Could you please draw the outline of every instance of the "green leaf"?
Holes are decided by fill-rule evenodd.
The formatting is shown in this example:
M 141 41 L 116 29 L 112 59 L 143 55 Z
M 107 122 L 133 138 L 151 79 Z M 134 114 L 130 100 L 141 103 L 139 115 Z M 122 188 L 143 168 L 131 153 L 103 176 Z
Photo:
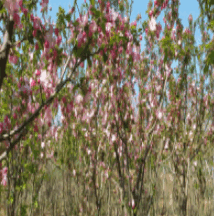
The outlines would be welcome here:
M 106 63 L 106 62 L 108 59 L 108 57 L 104 51 L 103 53 L 103 59 L 105 63 Z
M 95 1 L 94 0 L 90 0 L 91 5 L 94 6 L 95 5 Z
M 101 12 L 95 9 L 96 8 L 91 8 L 91 11 L 95 14 L 93 15 L 97 18 L 101 17 Z
M 214 64 L 214 51 L 213 51 L 210 53 L 209 54 L 207 57 L 207 64 Z
M 103 23 L 105 22 L 101 23 L 101 27 L 103 31 L 104 35 L 106 33 L 105 28 L 105 23 Z
M 167 62 L 168 54 L 167 50 L 165 48 L 164 52 L 165 56 L 164 57 L 164 63 L 166 63 Z
M 65 18 L 69 23 L 71 20 L 71 14 L 70 13 L 66 15 Z
M 88 65 L 91 67 L 92 66 L 92 62 L 90 58 L 88 56 L 87 61 Z
M 204 73 L 207 74 L 209 66 L 206 64 L 206 66 L 204 68 Z

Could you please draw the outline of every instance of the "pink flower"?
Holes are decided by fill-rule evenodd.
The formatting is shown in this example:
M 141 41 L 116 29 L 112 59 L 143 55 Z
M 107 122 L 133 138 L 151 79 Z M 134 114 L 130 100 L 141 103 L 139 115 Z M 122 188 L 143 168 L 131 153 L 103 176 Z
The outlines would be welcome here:
M 88 15 L 86 14 L 83 16 L 82 16 L 79 22 L 80 22 L 80 26 L 83 27 L 85 27 L 88 21 Z
M 142 35 L 141 36 L 140 34 L 139 39 L 142 40 Z
M 37 30 L 35 28 L 33 31 L 33 37 L 36 37 L 37 33 Z
M 69 12 L 72 14 L 73 13 L 75 8 L 73 6 L 72 8 Z
M 34 21 L 34 17 L 32 13 L 30 16 L 31 21 Z
M 7 167 L 4 167 L 2 171 L 3 176 L 4 175 L 7 175 L 8 169 Z
M 19 14 L 15 13 L 14 12 L 13 18 L 16 25 L 19 25 L 20 23 L 20 18 Z
M 3 131 L 3 124 L 4 123 L 0 122 L 0 135 Z
M 17 119 L 17 114 L 15 112 L 13 115 L 14 120 L 15 119 Z
M 112 25 L 110 22 L 107 22 L 106 25 L 106 31 L 109 32 L 110 32 Z
M 34 23 L 34 29 L 40 29 L 40 23 L 41 25 L 40 18 L 38 17 L 34 17 L 33 21 Z
M 22 11 L 27 18 L 28 9 L 22 7 Z
M 36 70 L 35 76 L 36 74 L 36 76 L 40 76 L 41 72 L 40 70 Z
M 39 46 L 37 42 L 35 45 L 35 50 L 39 50 Z
M 158 6 L 159 4 L 160 3 L 156 0 L 154 2 L 155 6 Z
M 59 46 L 62 40 L 62 37 L 60 36 L 58 36 L 56 41 L 58 46 Z
M 7 179 L 5 178 L 3 178 L 1 183 L 2 183 L 3 186 L 6 186 L 7 184 Z
M 21 0 L 16 1 L 18 0 L 5 0 L 4 5 L 7 9 L 10 15 L 13 15 L 16 11 L 17 13 L 20 7 L 20 4 L 18 4 L 22 2 L 22 0 L 20 1 Z
M 132 209 L 136 208 L 135 207 L 135 203 L 133 199 L 132 200 Z
M 17 56 L 11 55 L 9 57 L 9 63 L 17 64 L 18 58 Z
M 41 0 L 43 1 L 39 4 L 43 7 L 41 8 L 47 7 L 47 6 L 49 2 L 49 0 Z
M 189 21 L 192 22 L 193 18 L 191 14 L 190 14 L 188 18 Z
M 136 20 L 131 24 L 134 26 L 136 26 L 137 25 Z
M 46 40 L 44 46 L 47 50 L 49 47 L 49 41 Z
M 37 84 L 36 83 L 34 79 L 30 78 L 30 86 L 33 87 Z
M 59 32 L 58 28 L 55 28 L 55 34 L 57 37 Z
M 77 103 L 81 103 L 83 100 L 83 99 L 82 95 L 78 94 L 76 97 L 76 101 Z
M 84 68 L 84 62 L 81 62 L 80 65 L 81 68 Z
M 163 115 L 163 112 L 159 110 L 156 112 L 157 117 L 159 120 L 162 119 Z
M 149 13 L 150 18 L 153 14 L 153 10 L 152 9 Z

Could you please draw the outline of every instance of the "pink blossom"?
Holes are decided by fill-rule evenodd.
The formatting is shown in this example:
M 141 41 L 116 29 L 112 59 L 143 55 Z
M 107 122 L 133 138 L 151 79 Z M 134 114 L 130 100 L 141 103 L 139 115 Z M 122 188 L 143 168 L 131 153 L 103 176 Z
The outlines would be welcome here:
M 37 42 L 35 45 L 35 50 L 39 50 L 39 46 Z
M 49 41 L 46 40 L 44 46 L 47 50 L 49 47 Z
M 18 58 L 17 56 L 13 55 L 9 55 L 9 63 L 17 64 Z
M 40 76 L 41 72 L 41 71 L 37 69 L 35 74 L 36 76 Z
M 68 12 L 72 14 L 73 13 L 75 8 L 73 6 L 72 9 Z
M 13 115 L 14 120 L 15 119 L 17 119 L 17 114 L 15 112 Z
M 39 17 L 34 17 L 33 21 L 34 23 L 34 29 L 40 29 L 40 27 L 41 21 Z
M 109 32 L 110 32 L 112 25 L 110 22 L 107 22 L 106 25 L 106 31 Z
M 132 200 L 132 209 L 136 208 L 135 207 L 135 202 L 133 198 Z
M 137 25 L 136 20 L 130 25 L 136 26 Z
M 3 131 L 3 124 L 4 123 L 0 122 L 0 135 Z
M 28 9 L 22 7 L 21 9 L 25 16 L 27 17 Z
M 57 37 L 59 32 L 58 28 L 55 28 L 55 34 Z
M 79 19 L 80 25 L 81 27 L 85 27 L 88 22 L 88 15 L 86 14 L 83 16 L 82 16 L 80 20 Z
M 59 46 L 62 40 L 62 37 L 60 35 L 58 36 L 56 41 L 58 46 Z
M 33 33 L 33 37 L 36 37 L 37 33 L 37 31 L 38 30 L 34 29 L 32 35 Z
M 14 13 L 13 18 L 13 19 L 15 23 L 15 25 L 19 25 L 20 23 L 20 17 L 18 13 Z
M 154 2 L 155 6 L 158 6 L 159 4 L 160 3 L 156 0 Z
M 20 3 L 21 5 L 22 0 L 17 0 L 19 1 L 15 0 L 5 0 L 4 4 L 8 11 L 10 15 L 13 15 L 16 11 L 17 13 L 20 7 Z
M 152 9 L 149 13 L 150 18 L 153 14 L 153 10 Z
M 4 186 L 8 185 L 7 184 L 7 178 L 5 176 L 2 180 L 1 184 Z
M 162 111 L 158 110 L 156 114 L 158 119 L 160 119 L 158 120 L 162 119 L 163 115 Z
M 192 15 L 190 14 L 188 18 L 189 21 L 191 22 L 193 19 Z
M 34 79 L 30 78 L 30 86 L 33 87 L 37 84 L 36 83 Z
M 40 81 L 47 87 L 50 87 L 51 83 L 50 85 L 50 77 L 48 75 L 46 70 L 42 70 L 41 73 L 40 77 Z
M 117 18 L 119 14 L 117 13 L 119 12 L 115 12 L 113 8 L 111 11 L 111 17 L 114 22 Z
M 82 95 L 78 94 L 76 97 L 76 101 L 77 103 L 81 103 L 83 100 L 83 99 Z
M 97 29 L 97 25 L 95 21 L 94 20 L 90 23 L 89 28 L 89 37 L 91 35 L 92 37 L 92 35 Z
M 41 0 L 43 1 L 39 4 L 43 7 L 41 8 L 47 7 L 47 6 L 49 2 L 49 0 Z

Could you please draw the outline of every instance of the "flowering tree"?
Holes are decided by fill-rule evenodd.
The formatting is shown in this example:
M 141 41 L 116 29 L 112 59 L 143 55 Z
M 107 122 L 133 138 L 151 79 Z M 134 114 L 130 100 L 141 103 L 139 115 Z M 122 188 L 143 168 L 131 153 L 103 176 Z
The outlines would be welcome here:
M 151 194 L 146 196 L 145 177 L 148 164 L 153 164 L 154 169 L 158 169 L 164 158 L 170 157 L 175 171 L 182 186 L 182 196 L 179 205 L 182 215 L 186 215 L 187 205 L 187 181 L 189 164 L 193 162 L 199 151 L 204 151 L 212 142 L 212 133 L 213 127 L 203 127 L 210 115 L 206 110 L 212 103 L 210 91 L 205 91 L 205 81 L 209 77 L 203 74 L 197 75 L 192 59 L 197 57 L 200 61 L 203 51 L 199 52 L 195 45 L 193 19 L 189 17 L 190 27 L 184 30 L 178 15 L 179 1 L 159 0 L 149 3 L 148 8 L 149 19 L 143 23 L 142 28 L 136 29 L 140 16 L 130 25 L 127 17 L 123 17 L 110 7 L 110 3 L 90 1 L 90 5 L 85 4 L 87 10 L 72 22 L 72 17 L 76 8 L 76 3 L 67 14 L 64 9 L 59 8 L 57 23 L 53 23 L 45 17 L 48 7 L 48 0 L 42 0 L 40 4 L 43 21 L 34 14 L 37 2 L 4 0 L 0 5 L 4 38 L 2 42 L 0 54 L 1 67 L 0 76 L 1 98 L 0 123 L 1 161 L 6 160 L 17 151 L 22 152 L 24 156 L 31 155 L 31 160 L 39 166 L 31 168 L 34 174 L 39 168 L 40 159 L 53 158 L 59 158 L 54 153 L 52 143 L 68 138 L 68 147 L 74 149 L 67 152 L 72 158 L 76 158 L 81 164 L 67 160 L 67 165 L 71 169 L 75 178 L 82 179 L 82 183 L 87 185 L 86 191 L 92 188 L 94 192 L 97 211 L 101 215 L 103 190 L 102 185 L 108 181 L 113 181 L 120 195 L 119 201 L 123 215 L 127 214 L 136 215 L 140 211 L 144 196 L 150 200 L 154 196 L 156 181 L 152 182 Z M 135 93 L 134 87 L 137 83 L 139 87 L 137 114 L 132 103 Z M 54 126 L 52 120 L 57 116 L 59 106 L 61 111 L 61 127 Z M 146 49 L 141 54 L 139 40 L 143 40 L 141 33 L 145 30 Z M 156 20 L 163 9 L 166 13 L 164 20 L 165 29 Z M 5 163 L 2 172 L 2 182 L 6 187 L 8 169 Z M 178 67 L 173 70 L 172 63 L 175 59 L 179 62 Z M 80 141 L 78 145 L 73 146 L 71 139 Z M 85 59 L 87 62 L 87 71 L 83 71 Z M 65 158 L 65 153 L 61 159 L 64 164 Z M 60 78 L 57 71 L 61 67 Z M 212 68 L 208 66 L 207 70 L 212 72 Z M 179 78 L 176 80 L 174 71 Z

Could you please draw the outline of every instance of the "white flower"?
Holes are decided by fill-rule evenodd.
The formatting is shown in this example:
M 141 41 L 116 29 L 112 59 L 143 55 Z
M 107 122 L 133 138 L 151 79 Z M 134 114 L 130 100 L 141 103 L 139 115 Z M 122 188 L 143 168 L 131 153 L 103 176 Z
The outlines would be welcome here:
M 125 17 L 124 20 L 126 22 L 128 22 L 129 19 L 127 18 L 129 17 Z
M 156 21 L 154 17 L 152 15 L 150 22 L 149 23 L 149 27 L 151 31 L 155 31 L 156 29 Z
M 163 117 L 163 113 L 159 110 L 158 112 L 157 110 L 157 118 L 160 119 Z
M 79 103 L 80 103 L 84 100 L 83 99 L 82 95 L 78 94 L 76 98 L 76 102 Z
M 44 154 L 42 152 L 41 154 L 41 158 L 43 158 Z
M 114 135 L 112 135 L 112 141 L 113 143 L 116 139 L 116 136 Z
M 189 137 L 192 142 L 193 138 L 194 135 L 192 131 L 189 132 Z
M 43 141 L 41 144 L 42 149 L 43 147 L 44 149 L 45 144 Z
M 50 79 L 47 74 L 46 70 L 41 70 L 40 80 L 46 87 L 50 87 L 50 82 L 49 84 Z
M 108 33 L 111 29 L 112 25 L 110 22 L 107 22 L 106 25 L 106 31 L 108 31 Z
M 142 148 L 145 146 L 143 142 L 142 143 Z
M 118 16 L 118 12 L 115 12 L 113 8 L 111 12 L 112 12 L 111 16 L 112 15 L 113 22 L 114 21 L 116 20 Z

